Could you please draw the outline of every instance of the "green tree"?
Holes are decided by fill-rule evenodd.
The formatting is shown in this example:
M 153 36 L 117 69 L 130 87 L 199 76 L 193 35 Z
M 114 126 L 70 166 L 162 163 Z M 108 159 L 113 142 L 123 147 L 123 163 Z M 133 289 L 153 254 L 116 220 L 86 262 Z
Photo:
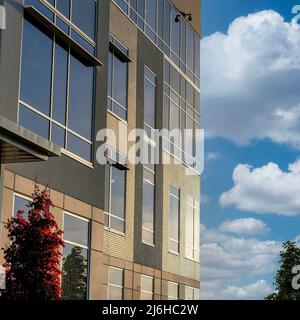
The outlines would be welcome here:
M 293 267 L 300 265 L 300 249 L 294 241 L 288 241 L 283 244 L 283 248 L 280 254 L 280 266 L 274 279 L 275 292 L 265 298 L 267 300 L 300 300 L 300 290 L 293 289 L 292 284 L 292 279 L 296 276 L 292 272 Z
M 82 254 L 82 249 L 79 247 L 73 247 L 70 254 L 63 259 L 63 265 L 62 269 L 63 273 L 62 282 L 62 295 L 63 299 L 68 300 L 81 300 L 85 299 L 86 295 L 86 278 L 87 280 L 86 273 L 87 265 L 85 257 Z

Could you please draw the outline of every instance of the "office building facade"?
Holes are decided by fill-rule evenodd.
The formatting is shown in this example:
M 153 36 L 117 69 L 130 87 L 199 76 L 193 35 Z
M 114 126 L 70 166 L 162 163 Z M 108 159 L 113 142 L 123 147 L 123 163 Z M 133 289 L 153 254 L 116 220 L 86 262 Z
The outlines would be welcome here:
M 83 271 L 85 286 L 78 296 L 63 287 L 64 299 L 114 299 L 139 300 L 181 299 L 196 300 L 200 298 L 200 183 L 199 164 L 196 160 L 192 166 L 186 159 L 195 158 L 195 134 L 200 122 L 200 56 L 200 0 L 7 0 L 0 2 L 6 13 L 6 28 L 0 31 L 0 92 L 1 230 L 0 241 L 1 247 L 8 245 L 5 224 L 18 210 L 25 209 L 34 189 L 34 182 L 49 188 L 54 207 L 52 211 L 64 235 L 65 246 L 63 250 L 62 268 L 65 272 L 66 262 L 76 255 L 83 261 Z M 190 148 L 184 148 L 173 138 L 161 144 L 162 156 L 170 158 L 170 163 L 131 163 L 127 160 L 129 148 L 136 142 L 128 139 L 128 133 L 137 128 L 146 130 L 144 142 L 149 149 L 157 146 L 153 136 L 155 129 L 191 129 Z M 97 162 L 97 153 L 103 142 L 97 133 L 106 127 L 116 134 L 115 141 L 107 140 L 104 154 L 107 159 L 105 164 Z M 4 253 L 0 252 L 0 264 Z

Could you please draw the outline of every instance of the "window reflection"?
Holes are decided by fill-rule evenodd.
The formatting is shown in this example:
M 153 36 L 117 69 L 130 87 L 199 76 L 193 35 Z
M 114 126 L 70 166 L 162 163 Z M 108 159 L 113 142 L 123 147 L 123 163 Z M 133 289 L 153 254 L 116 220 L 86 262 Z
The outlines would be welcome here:
M 199 202 L 193 199 L 192 197 L 188 196 L 187 198 L 185 216 L 185 254 L 186 258 L 197 261 L 199 261 L 200 257 L 200 206 Z
M 169 249 L 170 251 L 175 253 L 179 253 L 179 226 L 180 206 L 179 189 L 174 186 L 170 185 L 169 202 Z
M 51 80 L 52 58 L 52 40 L 49 35 L 42 32 L 25 19 L 24 24 L 22 58 L 22 64 L 21 91 L 20 95 L 22 100 L 27 102 L 27 103 L 46 115 L 50 115 Z
M 65 213 L 64 216 L 64 236 L 65 246 L 63 250 L 62 269 L 63 274 L 62 279 L 62 296 L 64 300 L 82 300 L 87 299 L 87 289 L 88 267 L 89 232 L 89 223 L 87 220 Z
M 124 275 L 124 271 L 121 269 L 116 268 L 112 267 L 108 267 L 108 300 L 122 300 L 123 298 L 123 291 Z
M 151 170 L 144 166 L 143 194 L 143 202 L 142 225 L 142 240 L 144 244 L 154 245 L 154 218 L 155 210 L 154 206 L 155 202 L 155 182 L 154 184 L 155 177 L 155 173 Z
M 128 104 L 127 100 L 128 88 L 128 63 L 121 58 L 114 46 L 111 46 L 109 51 L 108 62 L 108 103 L 107 108 L 126 121 L 127 121 L 127 112 Z M 110 36 L 113 43 L 123 54 L 128 55 L 128 49 L 123 46 L 118 40 L 111 36 Z
M 141 275 L 141 300 L 153 300 L 154 279 L 151 277 L 145 275 Z
M 148 132 L 148 136 L 151 136 L 151 130 L 155 129 L 156 115 L 156 77 L 146 66 L 145 68 L 144 90 L 144 120 L 145 128 Z
M 106 220 L 105 225 L 109 228 L 123 233 L 125 230 L 125 208 L 126 186 L 126 171 L 117 168 L 111 165 L 106 165 L 105 179 L 106 183 L 106 188 L 105 210 Z
M 19 124 L 46 139 L 50 140 L 83 159 L 91 162 L 93 107 L 94 73 L 93 68 L 85 65 L 71 52 L 69 48 L 46 34 L 26 20 L 24 20 L 23 48 L 21 74 L 21 87 L 19 107 Z
M 24 211 L 23 217 L 26 219 L 28 219 L 28 211 L 30 210 L 29 205 L 29 200 L 20 196 L 15 195 L 14 198 L 13 212 L 13 216 L 16 217 L 17 213 L 20 211 Z
M 200 86 L 199 74 L 200 62 L 200 38 L 193 30 L 186 20 L 183 17 L 177 21 L 176 16 L 181 14 L 169 0 L 133 0 L 129 1 L 121 0 L 113 0 L 125 14 L 129 16 L 132 21 L 147 35 L 149 39 L 153 42 L 180 68 L 183 73 L 187 75 L 194 84 L 198 87 Z
M 74 23 L 84 32 L 92 39 L 94 40 L 95 36 L 95 32 L 96 2 L 95 0 L 72 0 L 72 22 Z

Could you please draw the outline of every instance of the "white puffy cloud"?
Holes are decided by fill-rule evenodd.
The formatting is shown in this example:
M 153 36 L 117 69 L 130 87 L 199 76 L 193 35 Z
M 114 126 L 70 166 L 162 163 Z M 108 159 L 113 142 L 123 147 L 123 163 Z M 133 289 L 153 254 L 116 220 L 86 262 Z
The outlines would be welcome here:
M 226 34 L 218 33 L 205 37 L 201 42 L 201 57 L 202 119 L 207 136 L 227 138 L 241 145 L 246 144 L 255 139 L 263 139 L 267 138 L 277 143 L 286 143 L 300 149 L 300 92 L 299 88 L 300 78 L 300 29 L 295 27 L 293 23 L 285 22 L 282 16 L 275 11 L 269 10 L 251 14 L 246 17 L 241 17 L 232 22 Z
M 247 211 L 252 211 L 258 213 L 272 213 L 282 215 L 291 216 L 300 214 L 300 159 L 294 163 L 290 164 L 287 171 L 282 171 L 277 164 L 273 163 L 257 168 L 253 168 L 245 164 L 240 164 L 236 166 L 233 172 L 233 181 L 234 185 L 232 189 L 224 193 L 220 197 L 220 205 L 227 206 L 231 205 L 236 207 L 240 210 Z
M 272 240 L 260 240 L 256 238 L 246 238 L 239 236 L 234 236 L 222 231 L 220 226 L 215 229 L 209 229 L 202 225 L 201 227 L 201 299 L 262 299 L 272 291 L 271 284 L 267 283 L 263 277 L 273 275 L 276 270 L 282 243 Z M 246 278 L 248 283 L 244 284 Z
M 262 220 L 251 218 L 239 218 L 241 219 L 237 219 L 223 222 L 219 227 L 220 232 L 231 233 L 241 235 L 246 235 L 251 236 L 264 234 L 268 232 L 269 230 L 267 226 Z

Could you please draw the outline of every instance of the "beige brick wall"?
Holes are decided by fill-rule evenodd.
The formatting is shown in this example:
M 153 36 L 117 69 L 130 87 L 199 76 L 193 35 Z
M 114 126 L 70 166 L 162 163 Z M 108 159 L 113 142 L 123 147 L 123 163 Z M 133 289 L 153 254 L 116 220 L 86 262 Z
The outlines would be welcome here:
M 200 198 L 200 177 L 196 175 L 187 175 L 185 166 L 181 164 L 164 165 L 163 182 L 164 201 L 163 208 L 163 271 L 170 272 L 185 277 L 197 280 L 200 280 L 200 264 L 185 258 L 185 220 L 186 196 L 189 195 L 198 201 Z M 168 251 L 168 236 L 169 214 L 169 188 L 170 184 L 173 184 L 180 188 L 180 255 L 174 255 Z
M 129 132 L 136 127 L 136 95 L 137 41 L 137 29 L 111 1 L 110 20 L 110 32 L 129 49 L 129 56 L 132 61 L 128 65 L 128 119 L 128 123 L 125 123 L 109 112 L 107 114 L 107 127 L 115 132 L 117 137 L 117 150 L 126 155 L 127 153 L 126 145 L 127 141 L 127 137 L 124 133 L 119 140 L 119 131 L 120 125 L 122 129 Z M 126 218 L 126 231 L 125 235 L 121 235 L 105 230 L 104 233 L 104 252 L 109 255 L 124 259 L 128 261 L 133 261 L 134 229 L 134 210 L 135 188 L 135 167 L 129 164 L 129 170 L 127 171 L 126 184 L 126 210 L 125 214 Z M 130 149 L 132 143 L 127 145 Z

